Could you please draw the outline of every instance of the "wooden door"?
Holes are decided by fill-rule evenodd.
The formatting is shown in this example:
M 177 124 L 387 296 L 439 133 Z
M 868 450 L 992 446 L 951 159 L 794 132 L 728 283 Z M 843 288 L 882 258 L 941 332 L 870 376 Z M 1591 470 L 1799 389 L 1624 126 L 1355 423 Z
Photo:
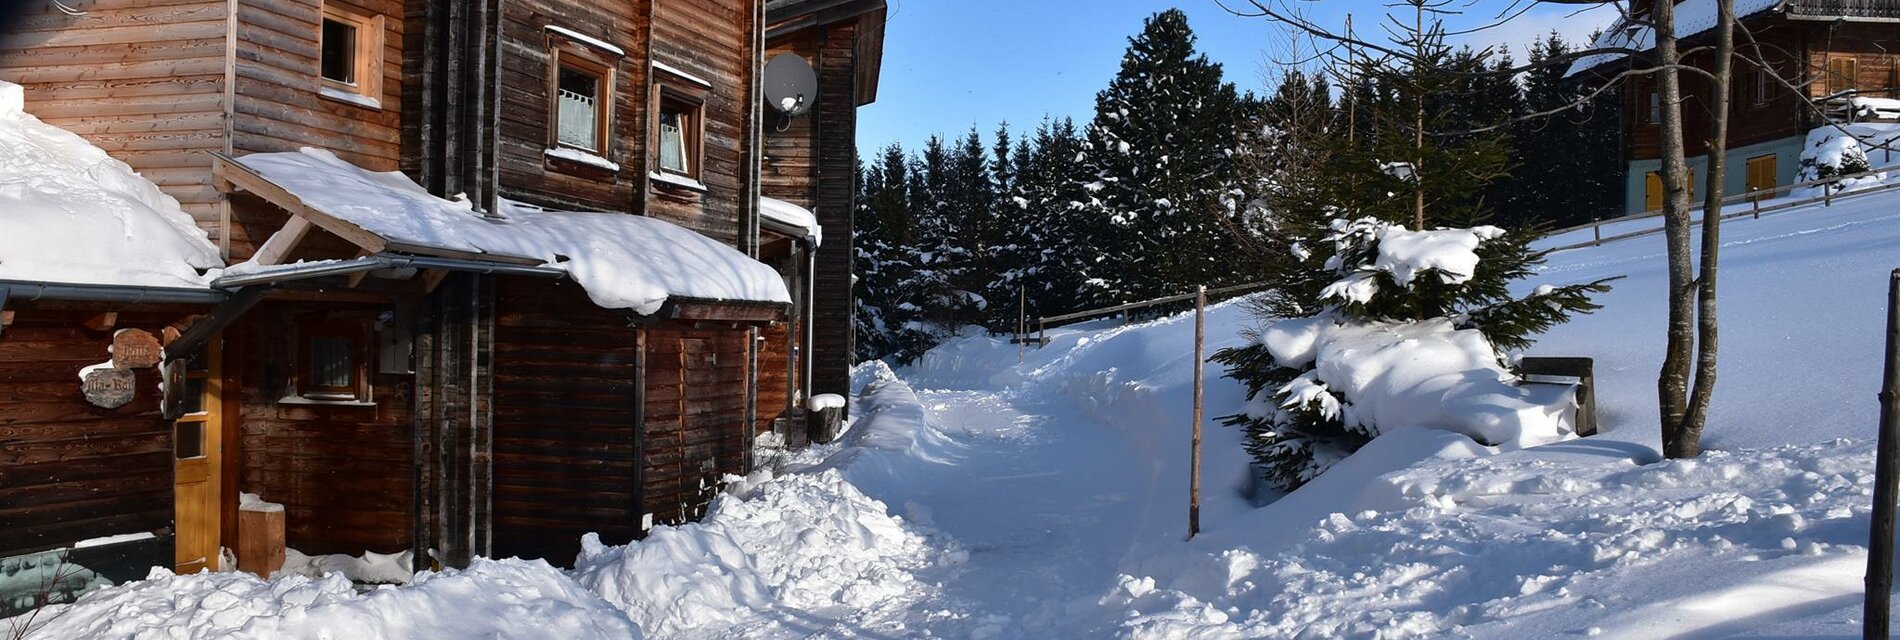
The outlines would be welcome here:
M 1747 176 L 1747 189 L 1750 193 L 1772 189 L 1777 186 L 1777 157 L 1773 155 L 1765 155 L 1749 159 L 1746 164 Z M 1772 197 L 1774 193 L 1764 193 L 1750 197 L 1757 199 Z
M 175 569 L 177 573 L 197 572 L 201 569 L 220 570 L 222 432 L 220 350 L 216 340 L 187 361 L 182 414 L 174 421 Z
M 1657 211 L 1663 207 L 1664 193 L 1660 172 L 1650 172 L 1646 175 L 1645 198 L 1645 211 Z

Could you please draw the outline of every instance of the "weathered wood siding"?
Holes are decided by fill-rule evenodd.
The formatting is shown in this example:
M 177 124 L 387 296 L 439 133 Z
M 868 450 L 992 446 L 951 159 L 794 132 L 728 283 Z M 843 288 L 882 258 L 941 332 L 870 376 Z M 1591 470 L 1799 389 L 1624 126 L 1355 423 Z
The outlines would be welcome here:
M 758 389 L 755 431 L 759 433 L 767 433 L 772 431 L 774 420 L 787 414 L 790 408 L 791 390 L 797 381 L 796 366 L 792 359 L 794 337 L 797 333 L 792 322 L 773 324 L 761 331 L 764 340 L 760 342 L 758 373 L 757 378 Z
M 647 1 L 591 2 L 580 0 L 554 0 L 534 3 L 504 3 L 500 57 L 501 99 L 498 135 L 501 190 L 504 196 L 587 210 L 630 211 L 645 177 L 646 98 L 649 73 L 642 58 L 648 42 Z M 623 49 L 625 57 L 581 45 L 611 66 L 614 77 L 609 147 L 600 154 L 620 166 L 618 172 L 545 156 L 546 150 L 555 146 L 551 118 L 550 74 L 554 73 L 554 42 L 561 39 L 547 27 L 552 26 L 574 31 Z
M 742 201 L 750 175 L 745 158 L 750 147 L 748 124 L 753 105 L 752 84 L 756 3 L 760 0 L 655 0 L 653 7 L 652 60 L 675 68 L 713 84 L 704 94 L 704 140 L 698 180 L 708 188 L 702 193 L 652 182 L 646 212 L 726 243 L 737 245 L 744 230 L 740 228 L 751 203 Z M 700 86 L 674 81 L 676 87 L 698 91 Z
M 782 115 L 768 113 L 760 188 L 765 196 L 782 200 L 810 209 L 816 206 L 818 128 L 814 125 L 816 118 L 809 114 L 787 120 Z M 782 54 L 797 54 L 808 63 L 815 64 L 818 58 L 818 31 L 806 30 L 769 42 L 765 56 L 768 61 Z M 820 100 L 830 99 L 830 94 L 821 91 Z
M 103 0 L 85 3 L 83 16 L 68 16 L 49 2 L 19 3 L 16 22 L 0 26 L 0 78 L 25 86 L 27 110 L 46 122 L 80 134 L 126 163 L 178 200 L 215 242 L 220 242 L 221 199 L 211 184 L 209 152 L 227 148 L 225 117 L 227 2 L 151 2 L 144 0 Z
M 279 401 L 293 393 L 291 367 L 299 363 L 291 330 L 302 318 L 316 316 L 335 321 L 373 322 L 381 306 L 334 303 L 297 303 L 266 301 L 225 331 L 227 367 L 237 368 L 242 481 L 237 490 L 256 494 L 286 507 L 286 540 L 288 545 L 309 554 L 340 553 L 359 555 L 366 550 L 388 553 L 411 547 L 413 438 L 412 417 L 413 376 L 374 373 L 375 347 L 368 347 L 375 406 L 349 406 L 293 404 Z
M 655 523 L 677 523 L 699 518 L 725 474 L 745 474 L 749 427 L 745 423 L 747 331 L 740 329 L 700 329 L 668 325 L 646 330 L 646 389 L 643 480 L 646 512 L 652 513 Z
M 46 307 L 14 304 L 17 320 L 0 335 L 0 532 L 0 558 L 65 546 L 84 539 L 139 532 L 165 533 L 173 523 L 173 435 L 169 423 L 159 414 L 156 371 L 139 370 L 134 402 L 115 410 L 100 409 L 83 399 L 77 373 L 84 367 L 108 360 L 113 330 L 91 331 L 81 325 L 89 317 L 103 311 L 120 311 L 117 328 L 140 328 L 156 334 L 168 323 L 194 311 L 170 313 L 72 305 Z M 170 566 L 169 544 L 163 557 L 153 559 L 154 564 Z
M 854 241 L 852 228 L 857 183 L 856 96 L 856 40 L 858 31 L 855 22 L 826 26 L 817 63 L 820 100 L 813 114 L 818 130 L 817 152 L 818 173 L 814 211 L 823 229 L 824 244 L 817 250 L 812 306 L 813 338 L 812 394 L 850 394 L 848 369 L 854 359 L 852 266 Z
M 563 567 L 574 561 L 582 534 L 597 532 L 607 544 L 625 544 L 637 536 L 640 519 L 638 488 L 638 332 L 620 315 L 595 307 L 575 283 L 502 277 L 498 285 L 494 373 L 493 536 L 495 557 L 542 558 Z

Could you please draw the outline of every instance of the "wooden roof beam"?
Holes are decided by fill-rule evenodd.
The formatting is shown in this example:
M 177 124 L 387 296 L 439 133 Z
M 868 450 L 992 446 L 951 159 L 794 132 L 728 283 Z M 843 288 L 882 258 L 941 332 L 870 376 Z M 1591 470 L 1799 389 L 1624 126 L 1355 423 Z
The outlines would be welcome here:
M 214 151 L 213 174 L 221 190 L 237 189 L 249 192 L 291 213 L 295 218 L 299 218 L 340 237 L 370 254 L 380 253 L 388 249 L 390 244 L 386 239 L 355 224 L 308 206 L 300 198 L 244 166 L 229 156 Z M 287 253 L 290 247 L 285 247 L 282 252 Z M 297 241 L 303 237 L 299 233 Z

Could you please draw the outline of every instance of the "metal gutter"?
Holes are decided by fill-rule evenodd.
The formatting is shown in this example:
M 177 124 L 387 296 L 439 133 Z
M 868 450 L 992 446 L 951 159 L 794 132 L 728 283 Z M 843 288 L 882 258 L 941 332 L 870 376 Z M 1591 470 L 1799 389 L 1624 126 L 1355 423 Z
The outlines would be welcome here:
M 220 288 L 233 288 L 271 284 L 388 269 L 410 268 L 461 271 L 497 275 L 517 275 L 537 277 L 564 278 L 568 276 L 566 271 L 548 266 L 531 266 L 461 259 L 402 255 L 377 255 L 334 262 L 318 263 L 274 269 L 265 272 L 221 277 L 213 281 L 212 286 Z
M 214 304 L 226 299 L 228 293 L 214 289 L 197 289 L 170 287 L 82 284 L 66 284 L 8 280 L 0 280 L 0 300 L 28 301 L 45 300 L 97 302 L 138 303 Z

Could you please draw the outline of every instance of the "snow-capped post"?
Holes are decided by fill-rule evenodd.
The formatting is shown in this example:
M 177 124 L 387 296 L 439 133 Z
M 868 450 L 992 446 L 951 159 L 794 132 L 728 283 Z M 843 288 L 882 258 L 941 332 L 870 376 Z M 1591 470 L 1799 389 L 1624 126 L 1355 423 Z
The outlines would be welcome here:
M 1192 539 L 1199 532 L 1200 476 L 1203 421 L 1204 343 L 1206 294 L 1206 285 L 1200 285 L 1197 290 L 1194 343 L 1192 433 L 1189 526 L 1188 539 Z
M 1883 382 L 1879 397 L 1881 406 L 1877 450 L 1872 529 L 1870 535 L 1863 629 L 1864 639 L 1888 638 L 1895 530 L 1896 494 L 1900 492 L 1900 268 L 1890 275 L 1889 310 Z

